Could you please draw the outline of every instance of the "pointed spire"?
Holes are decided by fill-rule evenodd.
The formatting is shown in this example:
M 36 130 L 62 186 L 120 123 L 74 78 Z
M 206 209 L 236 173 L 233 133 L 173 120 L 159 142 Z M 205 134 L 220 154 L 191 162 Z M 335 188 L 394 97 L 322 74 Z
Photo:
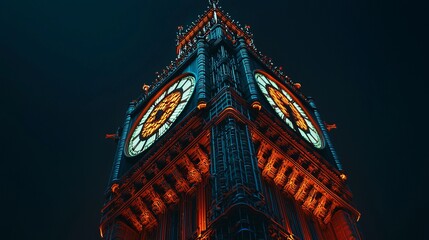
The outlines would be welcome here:
M 216 7 L 219 2 L 219 0 L 209 0 L 209 4 L 212 5 L 215 10 L 216 8 Z
M 216 11 L 217 5 L 219 1 L 220 0 L 209 0 L 209 4 L 212 5 L 214 12 L 214 19 L 216 24 L 218 22 L 217 18 L 217 14 Z

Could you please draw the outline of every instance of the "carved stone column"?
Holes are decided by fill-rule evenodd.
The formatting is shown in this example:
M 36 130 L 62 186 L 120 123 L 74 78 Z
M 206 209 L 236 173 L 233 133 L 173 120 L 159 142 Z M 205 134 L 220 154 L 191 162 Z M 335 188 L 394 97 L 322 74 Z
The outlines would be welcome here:
M 107 239 L 112 240 L 138 240 L 138 233 L 130 227 L 125 223 L 120 220 L 116 220 L 112 225 L 112 226 L 107 233 Z
M 354 222 L 346 211 L 341 210 L 337 210 L 332 217 L 331 222 L 338 240 L 360 240 L 361 238 Z
M 212 160 L 211 164 L 212 186 L 212 194 L 214 201 L 212 207 L 213 214 L 212 219 L 216 219 L 214 224 L 217 225 L 215 239 L 227 239 L 229 233 L 231 237 L 238 234 L 243 237 L 237 237 L 237 239 L 256 239 L 257 233 L 265 231 L 266 227 L 264 222 L 259 220 L 262 218 L 249 209 L 262 209 L 260 205 L 261 201 L 259 187 L 261 183 L 260 174 L 257 164 L 256 157 L 249 148 L 254 146 L 249 143 L 250 138 L 247 128 L 232 117 L 228 117 L 212 129 Z M 228 218 L 222 219 L 221 213 L 228 212 Z

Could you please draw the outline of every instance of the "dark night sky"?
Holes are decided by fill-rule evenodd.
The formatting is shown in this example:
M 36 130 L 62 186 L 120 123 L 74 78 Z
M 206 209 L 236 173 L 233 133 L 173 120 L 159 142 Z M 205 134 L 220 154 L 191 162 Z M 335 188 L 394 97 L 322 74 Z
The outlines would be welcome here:
M 187 25 L 206 9 L 207 0 L 169 1 L 165 0 L 93 1 L 42 1 L 1 1 L 0 6 L 0 63 L 2 124 L 1 196 L 3 223 L 1 233 L 7 239 L 99 239 L 98 226 L 105 188 L 115 152 L 114 141 L 104 139 L 104 134 L 114 132 L 122 123 L 128 102 L 139 95 L 141 86 L 152 81 L 156 73 L 175 58 L 175 33 L 178 25 Z M 251 25 L 256 45 L 264 54 L 272 57 L 275 64 L 283 66 L 285 71 L 294 81 L 302 83 L 304 94 L 314 97 L 324 120 L 329 123 L 335 122 L 339 128 L 332 132 L 332 138 L 346 170 L 357 207 L 361 212 L 360 227 L 365 239 L 424 239 L 425 221 L 418 221 L 428 210 L 428 201 L 423 199 L 428 183 L 424 170 L 427 166 L 427 119 L 420 116 L 426 112 L 423 83 L 424 36 L 428 25 L 424 24 L 423 8 L 411 3 L 396 1 L 318 1 L 314 0 L 292 1 L 278 0 L 256 1 L 223 0 L 220 5 L 241 23 Z

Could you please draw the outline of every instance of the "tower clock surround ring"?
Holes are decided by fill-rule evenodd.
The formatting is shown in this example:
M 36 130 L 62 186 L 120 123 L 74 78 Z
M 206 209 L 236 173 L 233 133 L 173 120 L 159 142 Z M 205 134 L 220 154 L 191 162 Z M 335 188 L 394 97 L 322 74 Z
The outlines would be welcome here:
M 260 70 L 255 70 L 254 75 L 255 79 L 260 90 L 268 102 L 276 113 L 288 127 L 296 132 L 304 139 L 318 149 L 324 149 L 324 143 L 323 136 L 317 123 L 309 112 L 300 101 L 285 85 L 281 83 L 269 74 Z
M 127 137 L 126 146 L 124 150 L 125 155 L 129 157 L 134 157 L 145 151 L 156 142 L 159 138 L 163 136 L 172 125 L 187 105 L 192 95 L 195 88 L 195 76 L 189 73 L 185 73 L 176 77 L 154 95 L 147 103 L 134 122 Z

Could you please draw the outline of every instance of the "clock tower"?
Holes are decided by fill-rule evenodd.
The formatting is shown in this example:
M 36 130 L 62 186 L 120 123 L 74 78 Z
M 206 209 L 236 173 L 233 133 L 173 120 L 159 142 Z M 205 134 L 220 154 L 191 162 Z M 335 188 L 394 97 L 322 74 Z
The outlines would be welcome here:
M 217 0 L 211 0 L 208 8 L 198 19 L 187 28 L 179 27 L 177 35 L 177 57 L 159 73 L 151 86 L 145 85 L 141 96 L 130 102 L 123 125 L 114 136 L 117 141 L 117 148 L 102 210 L 100 233 L 104 240 L 125 240 L 250 239 L 361 239 L 356 223 L 361 215 L 352 204 L 352 195 L 346 183 L 346 177 L 324 124 L 313 100 L 300 91 L 300 85 L 291 81 L 280 68 L 275 66 L 270 59 L 256 49 L 249 26 L 243 27 L 220 8 Z

